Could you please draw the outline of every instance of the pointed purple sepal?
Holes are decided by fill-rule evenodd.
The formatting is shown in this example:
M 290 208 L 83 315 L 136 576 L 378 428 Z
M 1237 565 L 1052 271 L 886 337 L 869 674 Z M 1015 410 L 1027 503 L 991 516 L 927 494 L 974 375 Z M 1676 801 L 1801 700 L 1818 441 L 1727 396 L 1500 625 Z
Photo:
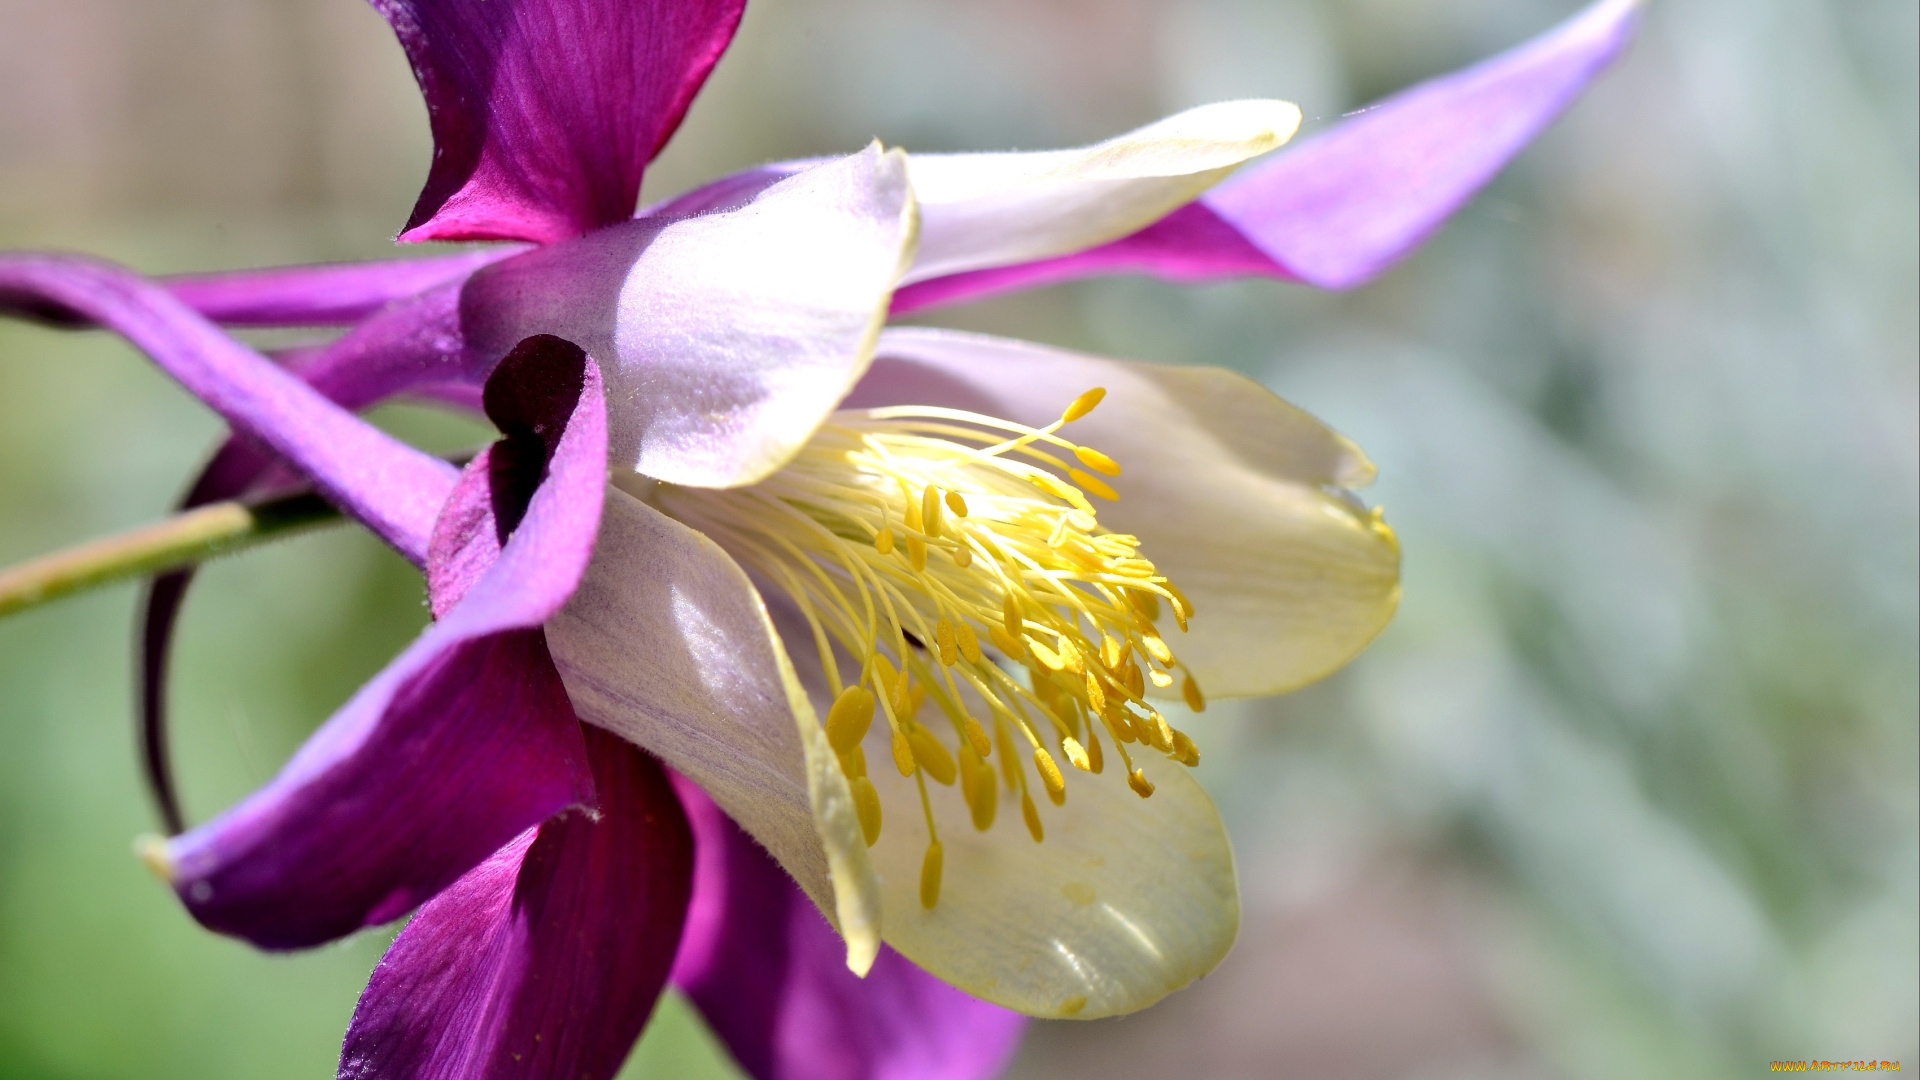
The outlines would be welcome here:
M 561 809 L 594 801 L 579 726 L 538 627 L 570 597 L 591 556 L 604 491 L 605 411 L 598 369 L 571 344 L 548 338 L 530 340 L 503 361 L 489 385 L 491 411 L 505 436 L 465 470 L 432 538 L 429 579 L 438 621 L 319 731 L 274 780 L 240 805 L 168 846 L 175 888 L 204 924 L 275 949 L 311 945 L 402 914 L 426 900 L 513 837 Z
M 416 1080 L 455 1077 L 495 1080 L 605 1080 L 615 1075 L 644 1026 L 671 967 L 690 891 L 693 839 L 662 768 L 643 752 L 604 732 L 586 728 L 587 749 L 600 799 L 597 813 L 567 812 L 522 835 L 425 905 L 398 937 L 371 976 L 346 1035 L 339 1072 L 341 1080 Z
M 629 3 L 580 0 L 371 0 L 392 27 L 410 60 L 425 99 L 436 146 L 429 177 L 401 239 L 410 241 L 504 239 L 550 243 L 632 216 L 645 167 L 674 130 L 736 28 L 745 0 L 635 0 Z
M 1639 0 L 1602 0 L 1534 40 L 1461 71 L 1418 85 L 1367 108 L 1321 134 L 1242 170 L 1197 200 L 1140 232 L 1103 246 L 1053 259 L 932 279 L 899 290 L 891 310 L 897 314 L 1100 274 L 1145 273 L 1185 282 L 1251 275 L 1276 277 L 1330 289 L 1347 289 L 1369 281 L 1408 254 L 1462 206 L 1581 93 L 1621 53 L 1638 23 Z
M 1010 1059 L 1024 1029 L 1025 1017 L 968 995 L 936 979 L 884 945 L 867 978 L 856 977 L 846 967 L 846 946 L 821 914 L 772 858 L 688 780 L 675 778 L 697 844 L 694 895 L 673 977 L 748 1074 L 758 1080 L 978 1080 L 997 1075 Z

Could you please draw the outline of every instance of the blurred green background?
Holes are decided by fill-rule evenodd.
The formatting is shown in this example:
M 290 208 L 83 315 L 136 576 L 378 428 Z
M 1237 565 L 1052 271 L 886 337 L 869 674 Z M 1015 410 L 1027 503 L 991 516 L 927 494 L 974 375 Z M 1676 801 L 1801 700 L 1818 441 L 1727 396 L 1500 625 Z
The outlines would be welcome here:
M 1241 862 L 1247 919 L 1223 968 L 1150 1012 L 1112 1021 L 1035 1025 L 1012 1072 L 1023 1077 L 1579 1078 L 1752 1076 L 1776 1058 L 1916 1060 L 1920 1001 L 1920 566 L 1917 228 L 1920 8 L 1910 0 L 1656 0 L 1633 53 L 1445 231 L 1380 283 L 1344 296 L 1259 281 L 1187 289 L 1129 278 L 1083 283 L 955 310 L 930 320 L 1118 355 L 1243 369 L 1360 441 L 1382 469 L 1375 490 L 1406 546 L 1404 609 L 1382 640 L 1334 680 L 1286 699 L 1216 707 L 1194 726 Z M 375 14 L 355 0 L 0 0 L 0 245 L 81 248 L 155 272 L 388 255 L 428 161 L 425 119 L 400 52 Z M 856 149 L 872 136 L 916 150 L 1039 148 L 1088 142 L 1209 99 L 1272 95 L 1301 103 L 1310 134 L 1372 98 L 1518 42 L 1574 10 L 1573 0 L 753 0 L 740 37 L 647 184 L 649 200 L 759 160 Z M 356 994 L 387 939 L 378 932 L 299 956 L 268 957 L 196 929 L 129 851 L 155 823 L 133 768 L 129 644 L 133 590 L 123 587 L 0 621 L 0 1077 L 328 1077 Z M 188 603 L 176 670 L 177 751 L 189 815 L 200 820 L 270 776 L 300 739 L 425 622 L 415 574 L 369 538 L 342 528 L 213 565 Z M 0 565 L 160 515 L 219 430 L 208 415 L 116 341 L 0 322 Z M 686 1007 L 668 1000 L 625 1076 L 737 1076 Z M 419 409 L 390 408 L 380 421 L 435 449 L 476 441 L 483 429 Z

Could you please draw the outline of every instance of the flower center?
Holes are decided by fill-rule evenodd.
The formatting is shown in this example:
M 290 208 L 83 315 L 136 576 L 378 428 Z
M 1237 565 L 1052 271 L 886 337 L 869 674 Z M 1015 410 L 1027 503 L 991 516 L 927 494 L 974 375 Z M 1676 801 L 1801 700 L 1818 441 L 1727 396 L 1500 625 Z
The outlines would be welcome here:
M 860 745 L 878 711 L 890 729 L 893 765 L 917 783 L 931 841 L 922 865 L 921 900 L 931 908 L 939 895 L 942 855 L 925 781 L 958 786 L 977 830 L 993 827 L 1003 777 L 1035 842 L 1045 835 L 1021 747 L 1030 752 L 1033 776 L 1054 806 L 1064 804 L 1067 785 L 1053 748 L 1082 772 L 1104 772 L 1103 737 L 1112 741 L 1132 791 L 1149 798 L 1154 788 L 1129 754 L 1130 745 L 1195 766 L 1199 751 L 1146 700 L 1147 683 L 1163 690 L 1176 684 L 1192 709 L 1204 708 L 1202 693 L 1157 629 L 1164 610 L 1184 630 L 1193 610 L 1183 595 L 1140 553 L 1137 537 L 1103 530 L 1088 496 L 1118 498 L 1101 476 L 1118 476 L 1119 464 L 1056 433 L 1097 406 L 1105 391 L 1097 388 L 1078 397 L 1054 424 L 1037 429 L 961 410 L 915 406 L 838 411 L 789 465 L 758 485 L 728 491 L 660 485 L 649 498 L 663 511 L 708 535 L 751 571 L 786 594 L 807 620 L 833 700 L 823 724 L 852 790 L 868 845 L 880 836 L 881 806 Z M 999 778 L 986 759 L 999 754 Z

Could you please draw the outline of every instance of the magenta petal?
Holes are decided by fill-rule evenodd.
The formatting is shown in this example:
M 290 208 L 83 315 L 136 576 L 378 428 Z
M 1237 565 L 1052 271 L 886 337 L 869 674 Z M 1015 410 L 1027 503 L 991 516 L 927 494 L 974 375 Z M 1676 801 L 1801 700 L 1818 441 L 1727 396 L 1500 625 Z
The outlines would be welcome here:
M 489 409 L 507 436 L 464 473 L 433 535 L 429 575 L 436 612 L 444 615 L 316 734 L 271 783 L 234 809 L 168 846 L 175 887 L 197 918 L 210 927 L 274 948 L 308 946 L 399 915 L 424 901 L 520 832 L 565 807 L 593 801 L 577 720 L 538 629 L 572 594 L 590 558 L 604 493 L 605 409 L 598 371 L 577 348 L 552 338 L 529 340 L 505 359 L 489 384 Z M 496 454 L 513 467 L 495 468 Z
M 241 431 L 273 449 L 312 481 L 321 493 L 417 563 L 424 563 L 428 536 L 456 472 L 445 463 L 404 445 L 348 413 L 296 377 L 226 334 L 152 282 L 113 264 L 75 256 L 0 255 L 0 312 L 67 311 L 123 334 L 184 386 Z
M 386 306 L 435 286 L 462 279 L 483 266 L 517 252 L 518 247 L 499 247 L 436 257 L 359 263 L 284 267 L 175 276 L 159 280 L 176 298 L 216 323 L 243 326 L 298 326 L 351 325 Z
M 436 147 L 430 173 L 402 240 L 516 239 L 551 243 L 633 215 L 644 168 L 677 127 L 693 97 L 730 40 L 745 0 L 371 0 L 389 21 L 411 62 L 426 101 Z
M 566 813 L 519 837 L 421 908 L 373 972 L 347 1033 L 339 1071 L 342 1080 L 448 1078 L 604 1080 L 615 1075 L 644 1026 L 672 963 L 690 888 L 693 840 L 661 767 L 642 752 L 605 732 L 587 728 L 585 735 L 600 802 L 597 814 Z
M 450 631 L 445 623 L 432 628 L 315 734 L 274 781 L 232 810 L 171 842 L 169 852 L 175 890 L 201 924 L 272 949 L 315 945 L 398 917 L 428 899 L 521 831 L 570 805 L 591 805 L 594 795 L 578 726 L 538 629 L 472 636 Z
M 865 980 L 846 970 L 846 947 L 823 916 L 770 857 L 688 780 L 675 779 L 697 842 L 693 898 L 673 977 L 744 1069 L 757 1080 L 975 1080 L 999 1074 L 1017 1046 L 1026 1018 L 972 997 L 934 978 L 884 945 Z
M 1363 284 L 1409 253 L 1466 202 L 1582 92 L 1591 80 L 1620 54 L 1637 24 L 1639 0 L 1602 0 L 1538 38 L 1462 71 L 1421 84 L 1371 106 L 1325 132 L 1240 171 L 1196 201 L 1137 233 L 1097 248 L 1057 258 L 930 279 L 897 291 L 892 310 L 895 315 L 1098 274 L 1138 272 L 1184 282 L 1250 275 L 1270 276 L 1337 290 Z

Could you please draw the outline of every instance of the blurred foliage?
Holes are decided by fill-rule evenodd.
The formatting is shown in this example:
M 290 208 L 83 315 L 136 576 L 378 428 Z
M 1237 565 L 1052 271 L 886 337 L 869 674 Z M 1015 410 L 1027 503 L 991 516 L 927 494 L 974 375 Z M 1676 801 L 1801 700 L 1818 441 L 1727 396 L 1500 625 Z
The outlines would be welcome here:
M 1772 1058 L 1915 1058 L 1920 996 L 1920 418 L 1916 181 L 1920 174 L 1920 26 L 1911 0 L 1658 0 L 1630 57 L 1405 267 L 1350 295 L 1249 281 L 1190 289 L 1126 279 L 1077 284 L 940 314 L 929 320 L 1126 356 L 1246 370 L 1358 440 L 1382 467 L 1375 490 L 1406 547 L 1404 610 L 1383 639 L 1341 676 L 1284 700 L 1215 708 L 1195 726 L 1242 861 L 1248 927 L 1222 973 L 1145 1015 L 1036 1029 L 1016 1073 L 1235 1076 L 1288 1059 L 1299 1076 L 1745 1076 Z M 0 245 L 89 249 L 153 271 L 386 255 L 428 158 L 423 112 L 387 30 L 364 5 L 283 0 L 0 0 Z M 1374 97 L 1522 40 L 1574 8 L 1564 0 L 754 0 L 740 38 L 648 182 L 649 200 L 758 160 L 855 149 L 874 134 L 912 149 L 1035 148 L 1091 141 L 1202 100 L 1275 95 L 1302 103 L 1311 134 Z M 0 622 L 0 1077 L 324 1076 L 383 933 L 297 956 L 267 956 L 196 930 L 127 850 L 153 822 L 132 766 L 128 645 L 132 590 L 123 588 Z M 173 698 L 187 808 L 201 819 L 269 776 L 302 736 L 424 624 L 418 577 L 368 537 L 341 528 L 210 566 L 187 606 Z M 217 434 L 217 425 L 126 348 L 103 338 L 0 323 L 0 563 L 159 516 Z M 684 1004 L 667 1003 L 627 1075 L 727 1075 L 731 1068 Z M 481 426 L 398 407 L 380 421 L 435 449 L 483 439 Z M 1339 1016 L 1293 1025 L 1338 978 L 1357 980 Z M 1401 977 L 1422 956 L 1433 979 Z

